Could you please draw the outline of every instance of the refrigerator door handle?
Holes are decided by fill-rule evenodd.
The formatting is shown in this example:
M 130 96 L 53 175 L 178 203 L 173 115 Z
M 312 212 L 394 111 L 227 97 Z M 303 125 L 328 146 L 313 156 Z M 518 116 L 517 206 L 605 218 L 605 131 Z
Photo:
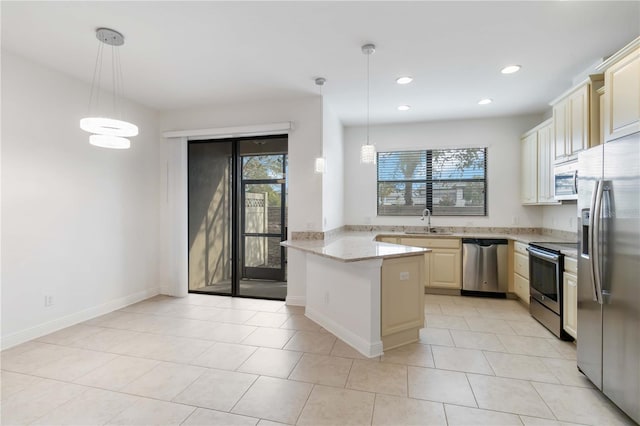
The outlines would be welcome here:
M 602 289 L 600 263 L 600 243 L 601 221 L 602 203 L 604 182 L 600 180 L 597 186 L 595 201 L 595 209 L 592 213 L 593 218 L 592 237 L 592 243 L 593 251 L 591 255 L 591 259 L 595 286 L 596 300 L 599 304 L 603 304 L 602 297 Z
M 598 301 L 598 297 L 596 288 L 594 267 L 593 267 L 595 258 L 594 253 L 594 237 L 593 233 L 595 213 L 596 197 L 600 181 L 596 180 L 592 194 L 589 212 L 587 239 L 587 247 L 589 260 L 590 282 L 593 293 L 593 301 Z

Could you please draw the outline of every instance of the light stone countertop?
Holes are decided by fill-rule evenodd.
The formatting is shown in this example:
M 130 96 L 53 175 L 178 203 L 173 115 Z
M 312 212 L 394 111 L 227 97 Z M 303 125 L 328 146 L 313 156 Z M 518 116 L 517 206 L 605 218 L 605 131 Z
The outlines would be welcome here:
M 296 249 L 344 262 L 353 262 L 362 260 L 399 257 L 427 252 L 431 250 L 421 248 L 387 243 L 377 242 L 375 238 L 384 237 L 423 238 L 484 238 L 507 239 L 527 244 L 531 242 L 574 242 L 572 241 L 554 236 L 535 233 L 522 233 L 518 234 L 502 233 L 471 233 L 421 234 L 387 231 L 348 231 L 342 232 L 327 240 L 288 240 L 281 243 L 284 247 Z M 572 257 L 577 257 L 577 250 L 568 249 L 561 252 L 566 255 Z
M 380 259 L 401 257 L 422 254 L 432 250 L 428 249 L 380 242 L 375 241 L 375 236 L 370 233 L 348 233 L 336 237 L 330 240 L 290 240 L 282 242 L 281 245 L 288 248 L 292 248 L 311 253 L 343 262 L 353 262 L 374 259 Z

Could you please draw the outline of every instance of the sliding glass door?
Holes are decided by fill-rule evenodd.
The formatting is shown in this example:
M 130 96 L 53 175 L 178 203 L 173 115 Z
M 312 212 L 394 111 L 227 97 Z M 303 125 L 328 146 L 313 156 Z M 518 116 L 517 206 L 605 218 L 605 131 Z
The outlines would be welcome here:
M 287 197 L 287 137 L 279 137 L 190 142 L 188 154 L 189 168 L 189 291 L 194 292 L 274 299 L 284 299 L 286 295 L 286 251 L 279 243 L 286 239 L 287 227 L 286 201 Z

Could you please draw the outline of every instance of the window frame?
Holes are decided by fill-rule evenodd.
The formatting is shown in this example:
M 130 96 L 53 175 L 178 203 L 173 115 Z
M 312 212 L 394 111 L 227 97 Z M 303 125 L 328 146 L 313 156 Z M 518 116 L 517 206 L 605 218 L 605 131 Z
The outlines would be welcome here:
M 488 151 L 487 147 L 469 147 L 465 148 L 444 148 L 422 149 L 413 149 L 376 152 L 376 212 L 377 216 L 386 217 L 400 217 L 415 216 L 415 213 L 401 211 L 396 214 L 385 212 L 381 212 L 381 206 L 380 202 L 381 198 L 380 189 L 380 184 L 419 184 L 425 186 L 425 200 L 424 204 L 413 204 L 430 209 L 433 216 L 440 216 L 463 217 L 469 216 L 482 217 L 486 217 L 488 213 L 487 199 L 488 187 L 487 175 L 488 165 Z M 482 212 L 477 213 L 459 214 L 451 212 L 444 214 L 434 211 L 433 198 L 434 186 L 440 183 L 445 183 L 448 182 L 477 183 L 483 184 L 482 192 L 483 196 Z M 433 155 L 434 151 L 461 151 L 464 150 L 481 150 L 484 156 L 483 167 L 483 178 L 461 178 L 434 179 L 434 172 Z M 406 153 L 407 152 L 416 152 L 425 157 L 426 165 L 425 179 L 417 178 L 394 179 L 380 180 L 380 154 Z

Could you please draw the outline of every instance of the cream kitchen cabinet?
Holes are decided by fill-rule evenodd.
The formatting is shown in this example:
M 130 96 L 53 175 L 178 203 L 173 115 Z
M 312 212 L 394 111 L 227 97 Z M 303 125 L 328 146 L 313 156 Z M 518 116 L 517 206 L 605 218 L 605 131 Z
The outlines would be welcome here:
M 553 109 L 553 130 L 555 161 L 560 162 L 575 158 L 577 153 L 599 143 L 599 98 L 595 92 L 603 86 L 603 76 L 599 74 L 590 76 L 586 81 L 570 90 L 551 102 Z
M 526 205 L 543 204 L 558 204 L 554 198 L 553 166 L 555 157 L 552 120 L 550 119 L 542 123 L 523 135 L 521 141 L 521 202 Z
M 570 258 L 565 256 L 565 268 L 563 276 L 563 329 L 576 340 L 577 338 L 577 263 L 576 259 Z
M 604 140 L 606 142 L 640 131 L 640 37 L 638 37 L 599 66 L 599 70 L 604 71 L 604 80 L 605 89 L 603 110 Z
M 427 278 L 424 286 L 428 288 L 453 289 L 461 289 L 461 271 L 462 267 L 461 260 L 461 240 L 458 238 L 401 238 L 401 244 L 411 246 L 429 248 L 433 251 L 425 254 L 425 266 L 427 270 Z
M 514 293 L 524 302 L 528 305 L 529 303 L 529 262 L 528 253 L 526 250 L 527 244 L 515 241 L 514 244 Z

